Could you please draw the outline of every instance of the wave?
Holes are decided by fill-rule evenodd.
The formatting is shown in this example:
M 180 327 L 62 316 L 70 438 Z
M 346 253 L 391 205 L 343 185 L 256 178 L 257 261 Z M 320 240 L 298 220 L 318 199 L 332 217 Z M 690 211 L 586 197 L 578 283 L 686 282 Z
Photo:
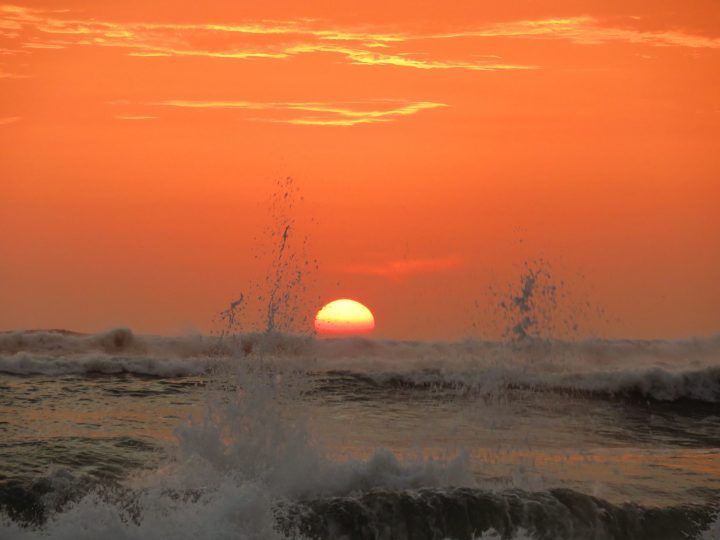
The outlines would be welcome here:
M 0 524 L 0 533 L 12 533 L 13 538 L 147 538 L 156 536 L 180 538 L 211 537 L 215 538 L 334 539 L 341 538 L 368 539 L 387 538 L 421 540 L 442 538 L 460 540 L 490 539 L 577 540 L 640 540 L 711 539 L 718 528 L 717 506 L 713 504 L 661 507 L 645 507 L 634 504 L 614 504 L 600 498 L 564 488 L 532 492 L 520 490 L 491 491 L 467 487 L 438 487 L 390 489 L 385 475 L 370 482 L 378 487 L 345 495 L 295 499 L 273 497 L 259 485 L 227 481 L 212 490 L 136 490 L 113 486 L 91 492 L 87 486 L 76 481 L 74 491 L 70 477 L 57 474 L 24 490 L 17 486 L 0 488 L 0 507 L 13 521 Z
M 0 332 L 0 372 L 15 375 L 47 375 L 51 376 L 97 374 L 109 375 L 124 374 L 163 377 L 177 377 L 199 375 L 207 372 L 209 359 L 215 355 L 228 353 L 217 338 L 201 336 L 164 337 L 158 336 L 138 336 L 128 329 L 120 328 L 97 334 L 83 334 L 63 330 Z
M 256 353 L 339 359 L 366 356 L 387 360 L 419 360 L 432 358 L 452 361 L 512 355 L 518 358 L 538 361 L 550 358 L 588 362 L 597 365 L 625 363 L 629 360 L 659 362 L 696 361 L 720 358 L 720 335 L 672 340 L 646 340 L 590 339 L 579 341 L 558 341 L 527 338 L 521 341 L 503 342 L 472 340 L 436 342 L 403 341 L 361 338 L 319 339 L 309 336 L 274 333 L 251 333 L 219 337 L 198 335 L 176 336 L 137 335 L 127 328 L 119 328 L 95 334 L 85 334 L 64 330 L 0 331 L 0 355 L 12 355 L 20 352 L 59 355 L 94 353 L 141 355 L 156 357 L 193 357 L 213 355 L 232 355 Z
M 278 453 L 274 445 L 260 456 L 243 441 L 236 441 L 234 451 L 220 458 L 214 451 L 213 439 L 201 430 L 190 444 L 203 447 L 188 461 L 151 472 L 142 473 L 124 483 L 93 480 L 61 471 L 25 484 L 20 481 L 0 482 L 0 538 L 123 538 L 243 538 L 262 539 L 301 538 L 295 532 L 301 524 L 281 520 L 281 514 L 289 514 L 288 504 L 309 498 L 343 496 L 374 489 L 404 490 L 461 483 L 468 477 L 466 457 L 444 462 L 430 460 L 402 463 L 390 452 L 381 449 L 365 461 L 327 462 L 290 444 Z
M 363 539 L 388 538 L 428 540 L 439 538 L 471 540 L 481 535 L 485 537 L 515 538 L 522 536 L 539 540 L 628 539 L 663 539 L 667 540 L 695 538 L 711 525 L 716 509 L 709 506 L 686 506 L 662 508 L 647 508 L 630 504 L 618 505 L 568 489 L 560 489 L 531 493 L 521 491 L 491 492 L 468 488 L 451 489 L 425 489 L 410 491 L 396 491 L 378 490 L 351 497 L 319 499 L 292 505 L 280 528 L 284 530 L 300 530 L 307 538 L 354 538 Z
M 604 371 L 555 374 L 533 373 L 508 369 L 497 369 L 462 372 L 451 372 L 434 369 L 404 372 L 389 372 L 361 373 L 331 370 L 313 374 L 320 380 L 318 390 L 328 389 L 360 392 L 368 388 L 433 390 L 444 389 L 463 394 L 490 396 L 506 391 L 526 390 L 612 398 L 638 399 L 671 402 L 687 400 L 708 403 L 720 403 L 720 366 L 686 371 L 671 371 L 659 368 L 640 370 Z M 179 359 L 90 354 L 71 356 L 53 356 L 18 353 L 11 356 L 0 357 L 0 373 L 15 375 L 110 375 L 129 374 L 143 376 L 170 378 L 204 375 L 217 362 L 210 358 L 193 358 Z
M 716 532 L 717 493 L 708 493 L 703 504 L 653 508 L 632 504 L 618 504 L 569 489 L 552 489 L 519 479 L 510 484 L 526 490 L 497 490 L 498 479 L 482 481 L 475 477 L 467 453 L 446 461 L 427 459 L 404 463 L 389 451 L 377 450 L 366 460 L 337 461 L 310 435 L 311 409 L 303 407 L 306 388 L 349 384 L 391 388 L 398 380 L 420 390 L 439 383 L 466 388 L 501 389 L 523 384 L 535 389 L 543 380 L 550 391 L 560 383 L 581 388 L 587 372 L 620 373 L 654 368 L 679 373 L 713 369 L 713 346 L 703 342 L 698 355 L 696 346 L 672 343 L 663 349 L 664 358 L 639 367 L 642 351 L 600 362 L 593 355 L 576 354 L 583 344 L 545 344 L 437 343 L 376 342 L 364 340 L 328 341 L 274 335 L 241 337 L 220 342 L 226 348 L 238 346 L 237 352 L 211 353 L 212 340 L 187 338 L 194 346 L 192 354 L 174 354 L 184 339 L 122 336 L 118 345 L 113 337 L 60 335 L 53 345 L 28 337 L 33 344 L 4 351 L 2 359 L 31 356 L 38 362 L 30 369 L 44 369 L 44 364 L 98 358 L 130 368 L 150 371 L 184 363 L 220 376 L 208 379 L 204 416 L 185 419 L 175 430 L 177 441 L 158 468 L 134 471 L 119 481 L 86 485 L 82 479 L 57 475 L 38 485 L 0 484 L 0 537 L 57 539 L 224 538 L 269 539 L 298 538 L 532 538 L 541 540 L 701 538 Z M 228 362 L 234 371 L 213 370 L 214 362 Z M 599 389 L 617 383 L 600 378 Z M 669 360 L 674 368 L 658 365 Z
M 184 357 L 206 355 L 217 349 L 219 340 L 215 337 L 195 336 L 163 337 L 159 336 L 140 336 L 125 328 L 117 328 L 109 331 L 93 334 L 85 334 L 64 330 L 0 331 L 0 355 L 10 355 L 22 352 L 51 355 L 69 355 L 93 353 L 143 355 L 157 357 L 175 356 Z
M 461 372 L 451 372 L 440 370 L 426 370 L 405 372 L 375 373 L 357 373 L 346 371 L 331 371 L 322 379 L 323 385 L 336 388 L 340 380 L 347 388 L 367 386 L 391 389 L 451 390 L 461 394 L 473 394 L 481 396 L 493 396 L 504 391 L 523 390 L 614 398 L 638 399 L 671 402 L 687 400 L 708 403 L 720 403 L 720 366 L 684 371 L 671 371 L 660 368 L 652 368 L 641 370 L 634 369 L 610 371 L 555 373 L 531 372 L 527 370 L 495 369 Z
M 180 377 L 196 375 L 201 375 L 207 371 L 208 360 L 200 358 L 163 358 L 140 356 L 122 356 L 97 353 L 86 353 L 78 355 L 50 355 L 23 353 L 17 353 L 13 355 L 0 356 L 0 373 L 15 375 L 46 375 L 50 376 L 71 375 L 88 375 L 92 374 L 111 375 L 128 374 L 157 377 Z
M 545 392 L 556 392 L 612 398 L 642 399 L 671 402 L 686 400 L 720 404 L 720 336 L 667 341 L 591 340 L 572 342 L 527 340 L 509 343 L 474 341 L 448 342 L 411 342 L 359 339 L 320 340 L 311 337 L 276 334 L 248 334 L 224 337 L 190 336 L 171 337 L 138 336 L 126 329 L 116 329 L 105 333 L 84 335 L 65 331 L 0 332 L 0 372 L 15 375 L 42 375 L 129 374 L 160 377 L 199 376 L 219 365 L 243 361 L 245 357 L 261 355 L 294 369 L 310 373 L 320 381 L 319 390 L 344 386 L 358 392 L 367 387 L 433 389 L 443 388 L 483 395 L 518 389 Z

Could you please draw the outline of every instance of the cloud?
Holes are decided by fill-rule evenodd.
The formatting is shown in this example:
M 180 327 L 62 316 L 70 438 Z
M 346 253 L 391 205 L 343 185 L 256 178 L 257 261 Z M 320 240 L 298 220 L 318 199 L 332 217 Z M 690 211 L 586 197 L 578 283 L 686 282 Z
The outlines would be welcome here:
M 431 39 L 480 38 L 496 37 L 505 38 L 561 39 L 580 44 L 598 44 L 615 41 L 654 46 L 669 46 L 716 49 L 720 47 L 720 38 L 702 36 L 675 30 L 653 31 L 645 31 L 628 27 L 615 27 L 604 24 L 602 20 L 588 16 L 519 21 L 496 24 L 477 29 L 427 36 Z
M 33 33 L 32 42 L 34 47 L 62 47 L 73 45 L 126 48 L 129 55 L 139 57 L 202 57 L 244 60 L 249 59 L 283 59 L 297 55 L 328 54 L 340 56 L 353 65 L 386 66 L 427 70 L 434 69 L 449 69 L 483 71 L 530 69 L 535 67 L 498 62 L 482 62 L 459 59 L 428 58 L 428 51 L 420 49 L 400 52 L 390 48 L 400 44 L 407 44 L 420 37 L 408 34 L 375 32 L 362 29 L 328 27 L 312 20 L 282 21 L 257 21 L 240 24 L 184 24 L 145 22 L 121 23 L 89 19 L 85 20 L 66 17 L 54 12 L 7 5 L 0 7 L 0 25 L 5 25 L 10 29 Z
M 266 52 L 247 50 L 226 50 L 222 51 L 200 50 L 188 50 L 157 47 L 147 47 L 142 50 L 130 52 L 129 55 L 139 57 L 171 57 L 175 56 L 220 58 L 233 59 L 242 59 L 257 58 L 276 59 L 289 57 L 287 53 L 281 52 Z
M 262 117 L 252 119 L 262 121 L 300 125 L 337 126 L 346 126 L 393 121 L 405 116 L 413 115 L 424 110 L 447 107 L 446 104 L 431 102 L 412 102 L 400 103 L 396 101 L 375 101 L 368 103 L 275 102 L 229 101 L 210 101 L 168 100 L 149 103 L 145 105 L 181 108 L 200 109 L 236 109 L 254 111 L 264 111 L 282 115 Z M 376 108 L 381 104 L 385 104 L 386 108 Z M 370 110 L 369 105 L 375 107 Z
M 63 45 L 54 44 L 50 43 L 41 43 L 29 42 L 22 45 L 23 48 L 34 49 L 64 49 L 67 47 Z
M 455 256 L 439 258 L 413 259 L 407 259 L 391 261 L 379 264 L 345 266 L 339 269 L 343 273 L 377 276 L 388 278 L 399 278 L 411 275 L 444 272 L 460 267 L 463 263 L 462 258 Z
M 117 115 L 116 119 L 122 120 L 135 121 L 149 120 L 156 119 L 158 118 L 155 116 L 133 115 Z
M 13 116 L 15 117 L 8 117 L 0 118 L 0 125 L 6 125 L 18 122 L 18 121 L 22 120 L 22 117 L 18 116 Z
M 574 44 L 589 45 L 618 42 L 642 46 L 720 49 L 720 37 L 710 37 L 670 28 L 663 30 L 648 31 L 637 28 L 637 20 L 627 19 L 625 27 L 591 16 L 562 17 L 533 20 L 509 21 L 482 25 L 452 32 L 387 32 L 371 27 L 342 27 L 311 19 L 288 20 L 259 20 L 233 24 L 138 22 L 116 22 L 74 17 L 65 10 L 44 10 L 4 4 L 0 9 L 0 30 L 11 32 L 3 38 L 24 40 L 26 48 L 60 48 L 76 46 L 126 49 L 129 56 L 152 58 L 177 57 L 240 60 L 281 60 L 301 56 L 335 56 L 348 65 L 421 70 L 508 71 L 539 69 L 540 66 L 519 62 L 510 62 L 485 54 L 478 60 L 481 48 L 488 46 L 488 38 L 512 40 L 563 40 Z M 433 41 L 473 40 L 472 45 L 461 49 L 460 57 L 448 58 L 439 53 Z
M 300 45 L 288 49 L 284 52 L 291 54 L 311 53 L 315 52 L 340 54 L 350 61 L 350 63 L 358 65 L 378 65 L 407 67 L 426 70 L 431 69 L 460 69 L 478 71 L 519 70 L 536 69 L 537 66 L 516 65 L 495 63 L 434 60 L 423 60 L 407 55 L 379 53 L 374 51 L 322 45 Z

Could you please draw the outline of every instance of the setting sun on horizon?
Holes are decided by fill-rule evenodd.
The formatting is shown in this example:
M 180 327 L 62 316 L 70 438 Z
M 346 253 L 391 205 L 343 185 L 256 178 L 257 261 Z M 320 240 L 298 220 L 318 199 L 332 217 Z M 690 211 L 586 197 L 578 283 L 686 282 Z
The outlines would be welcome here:
M 315 331 L 319 336 L 334 337 L 362 335 L 367 335 L 375 329 L 375 319 L 370 309 L 355 300 L 343 298 L 329 302 L 322 307 L 316 315 L 314 322 Z

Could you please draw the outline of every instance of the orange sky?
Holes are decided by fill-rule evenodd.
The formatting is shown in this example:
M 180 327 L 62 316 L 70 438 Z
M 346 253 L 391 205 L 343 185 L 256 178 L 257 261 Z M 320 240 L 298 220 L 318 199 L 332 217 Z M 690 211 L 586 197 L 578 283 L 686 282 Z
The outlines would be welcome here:
M 311 319 L 318 303 L 337 297 L 354 297 L 374 309 L 378 336 L 431 339 L 493 334 L 499 325 L 488 289 L 516 283 L 523 261 L 545 260 L 567 293 L 563 310 L 589 318 L 583 333 L 632 337 L 668 337 L 716 333 L 720 328 L 720 11 L 717 1 L 379 2 L 81 1 L 52 0 L 0 6 L 0 329 L 54 327 L 93 331 L 123 324 L 141 332 L 211 331 L 215 314 L 264 275 L 263 253 L 267 253 L 268 201 L 279 177 L 293 176 L 305 200 L 297 206 L 299 236 L 308 236 L 306 253 L 319 262 L 302 307 Z M 586 301 L 601 316 L 586 316 Z

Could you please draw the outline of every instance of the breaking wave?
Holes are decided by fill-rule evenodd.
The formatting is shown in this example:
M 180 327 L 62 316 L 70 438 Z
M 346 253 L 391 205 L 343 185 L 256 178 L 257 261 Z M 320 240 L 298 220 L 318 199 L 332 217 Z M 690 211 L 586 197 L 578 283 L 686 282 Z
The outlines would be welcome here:
M 342 380 L 346 386 L 422 389 L 446 389 L 483 396 L 494 395 L 501 391 L 524 390 L 614 398 L 640 399 L 671 402 L 684 400 L 708 403 L 720 403 L 720 366 L 686 371 L 670 371 L 659 368 L 636 370 L 582 372 L 557 374 L 551 373 L 530 373 L 521 370 L 503 369 L 469 372 L 449 372 L 433 369 L 402 373 L 397 372 L 368 374 L 340 371 L 330 373 Z M 325 378 L 324 383 L 335 386 L 337 382 L 330 378 Z
M 68 355 L 52 355 L 21 353 L 0 357 L 0 372 L 15 375 L 48 375 L 52 376 L 69 375 L 101 374 L 106 375 L 127 374 L 162 377 L 178 377 L 203 374 L 207 368 L 207 361 L 200 358 L 190 359 L 156 358 L 144 356 L 126 356 L 88 353 L 74 356 Z
M 11 533 L 13 538 L 91 539 L 100 537 L 112 539 L 169 538 L 323 539 L 362 539 L 393 538 L 402 540 L 475 539 L 592 540 L 664 540 L 714 539 L 718 528 L 717 508 L 710 505 L 688 505 L 659 508 L 649 508 L 634 504 L 616 504 L 569 489 L 555 489 L 533 492 L 518 490 L 492 491 L 468 487 L 431 487 L 439 481 L 432 475 L 420 474 L 382 453 L 365 462 L 354 464 L 354 473 L 361 482 L 344 486 L 347 494 L 335 496 L 312 496 L 296 499 L 273 497 L 262 485 L 226 480 L 213 487 L 182 491 L 167 489 L 129 489 L 119 487 L 91 492 L 80 486 L 74 493 L 66 479 L 51 479 L 58 491 L 27 491 L 20 499 L 18 489 L 12 494 L 16 503 L 12 515 L 17 521 L 0 526 L 0 532 Z M 411 488 L 406 486 L 427 483 L 430 487 Z M 8 499 L 8 494 L 0 490 L 0 501 Z M 19 509 L 19 499 L 29 506 Z
M 539 540 L 628 539 L 683 539 L 695 537 L 712 521 L 712 508 L 687 506 L 657 509 L 628 504 L 618 505 L 568 489 L 558 489 L 533 493 L 520 491 L 492 492 L 467 488 L 451 489 L 425 489 L 403 492 L 379 490 L 352 497 L 322 499 L 300 503 L 291 507 L 290 518 L 283 523 L 285 529 L 296 528 L 311 538 L 355 538 L 362 539 L 391 538 L 427 540 L 445 537 L 460 540 L 479 538 L 531 538 Z
M 278 334 L 247 334 L 224 339 L 204 336 L 161 337 L 157 336 L 138 336 L 125 328 L 87 335 L 58 331 L 12 332 L 0 333 L 0 372 L 15 375 L 42 375 L 129 374 L 159 377 L 198 376 L 225 363 L 243 362 L 243 358 L 263 354 L 290 368 L 312 372 L 322 385 L 353 384 L 359 392 L 368 387 L 393 388 L 446 388 L 483 395 L 518 389 L 674 402 L 685 400 L 720 404 L 720 336 L 669 341 L 593 340 L 570 342 L 530 340 L 520 343 L 470 341 L 452 342 L 407 342 L 357 339 L 327 340 Z
M 193 357 L 254 352 L 275 353 L 340 360 L 365 355 L 391 361 L 421 361 L 430 358 L 453 362 L 469 358 L 486 360 L 503 353 L 526 360 L 541 361 L 561 358 L 567 360 L 589 362 L 597 365 L 626 364 L 628 360 L 646 363 L 700 362 L 720 359 L 720 335 L 672 340 L 634 340 L 590 339 L 578 341 L 554 341 L 529 338 L 525 341 L 503 342 L 471 340 L 457 341 L 402 341 L 359 338 L 323 339 L 270 332 L 260 332 L 222 337 L 195 335 L 169 337 L 165 336 L 138 335 L 125 327 L 95 334 L 85 334 L 62 330 L 0 331 L 0 354 L 4 357 L 22 352 L 52 355 L 70 355 L 92 353 L 143 355 L 155 357 Z

